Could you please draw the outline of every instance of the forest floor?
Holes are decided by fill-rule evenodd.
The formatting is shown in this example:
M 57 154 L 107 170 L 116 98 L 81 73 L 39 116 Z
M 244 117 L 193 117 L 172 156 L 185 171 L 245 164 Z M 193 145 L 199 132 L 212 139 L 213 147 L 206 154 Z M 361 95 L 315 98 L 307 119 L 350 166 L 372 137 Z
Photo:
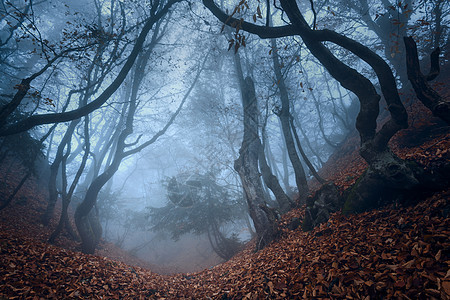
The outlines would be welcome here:
M 297 299 L 383 299 L 387 298 L 410 299 L 450 299 L 450 217 L 450 188 L 427 195 L 418 203 L 409 206 L 393 205 L 357 215 L 345 216 L 338 212 L 332 215 L 329 221 L 310 232 L 302 232 L 300 228 L 291 229 L 292 220 L 303 217 L 304 208 L 297 208 L 284 215 L 279 224 L 280 238 L 256 254 L 254 241 L 229 261 L 199 272 L 162 275 L 168 271 L 138 260 L 110 244 L 103 243 L 95 256 L 80 253 L 78 244 L 63 236 L 53 245 L 46 243 L 57 216 L 49 228 L 40 225 L 39 217 L 45 208 L 45 192 L 36 180 L 25 186 L 10 206 L 0 212 L 0 299 L 172 299 L 177 298 L 200 299 Z M 419 104 L 408 107 L 410 117 L 410 128 L 399 133 L 390 143 L 395 153 L 404 159 L 414 159 L 428 168 L 450 160 L 450 133 Z M 357 153 L 359 138 L 354 134 L 330 159 L 320 173 L 328 180 L 332 180 L 343 190 L 351 186 L 367 167 Z M 9 165 L 0 170 L 0 196 L 3 200 L 21 177 L 20 166 Z

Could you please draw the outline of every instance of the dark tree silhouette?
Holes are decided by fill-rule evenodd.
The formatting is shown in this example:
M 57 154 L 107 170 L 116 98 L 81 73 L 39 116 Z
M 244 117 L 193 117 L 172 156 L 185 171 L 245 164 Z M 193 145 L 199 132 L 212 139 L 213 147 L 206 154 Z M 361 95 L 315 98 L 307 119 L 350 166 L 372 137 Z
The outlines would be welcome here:
M 155 24 L 164 17 L 168 13 L 170 8 L 176 3 L 183 1 L 181 0 L 170 0 L 165 3 L 158 3 L 152 6 L 149 17 L 145 22 L 141 31 L 135 42 L 132 50 L 118 74 L 115 78 L 96 99 L 81 107 L 67 112 L 44 114 L 33 115 L 21 121 L 5 126 L 7 117 L 14 111 L 21 102 L 29 89 L 32 81 L 41 75 L 57 61 L 62 56 L 69 52 L 79 50 L 79 48 L 65 50 L 53 58 L 40 70 L 29 77 L 25 78 L 18 87 L 18 91 L 11 101 L 11 102 L 1 108 L 0 113 L 0 136 L 10 135 L 20 132 L 26 131 L 36 126 L 46 124 L 65 122 L 77 119 L 90 113 L 102 106 L 113 94 L 118 89 L 125 79 L 130 71 L 137 57 L 140 52 L 148 34 Z
M 400 99 L 392 71 L 386 62 L 374 52 L 360 43 L 348 37 L 331 30 L 318 30 L 312 29 L 305 19 L 298 6 L 296 1 L 286 0 L 280 0 L 282 10 L 289 20 L 288 25 L 274 26 L 261 26 L 237 18 L 224 12 L 211 0 L 203 0 L 203 4 L 221 21 L 226 25 L 255 34 L 264 39 L 297 36 L 301 37 L 307 48 L 335 79 L 345 88 L 351 91 L 359 98 L 360 108 L 356 123 L 356 127 L 360 135 L 361 142 L 360 153 L 370 166 L 362 178 L 353 188 L 346 200 L 343 210 L 347 213 L 363 211 L 377 206 L 386 201 L 391 201 L 401 194 L 419 185 L 422 170 L 415 165 L 409 164 L 399 158 L 389 149 L 388 142 L 398 131 L 408 127 L 408 118 L 407 113 Z M 391 117 L 377 131 L 377 118 L 379 114 L 379 103 L 381 98 L 372 82 L 357 71 L 345 64 L 331 52 L 323 42 L 331 42 L 351 52 L 370 66 L 377 76 L 379 84 Z M 238 35 L 235 43 L 242 43 Z M 241 1 L 240 5 L 244 8 L 245 4 Z
M 417 50 L 417 45 L 412 37 L 404 37 L 404 41 L 406 49 L 407 71 L 409 79 L 419 99 L 435 116 L 440 118 L 450 125 L 450 102 L 439 95 L 428 83 L 430 81 L 436 78 L 440 74 L 439 60 L 440 48 L 438 47 L 431 53 L 431 65 L 429 74 L 425 76 L 421 71 L 420 68 Z

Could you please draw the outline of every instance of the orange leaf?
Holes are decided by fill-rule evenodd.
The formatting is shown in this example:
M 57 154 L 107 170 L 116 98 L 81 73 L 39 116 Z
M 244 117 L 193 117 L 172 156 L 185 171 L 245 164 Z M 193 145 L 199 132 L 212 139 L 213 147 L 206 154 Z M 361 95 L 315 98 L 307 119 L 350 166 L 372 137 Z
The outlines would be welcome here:
M 273 282 L 270 281 L 268 284 L 270 290 L 270 294 L 273 294 L 274 292 L 273 287 L 274 289 L 274 285 Z
M 441 257 L 442 252 L 443 251 L 439 250 L 435 257 L 436 261 L 439 261 Z
M 450 281 L 443 281 L 441 285 L 445 293 L 450 296 Z

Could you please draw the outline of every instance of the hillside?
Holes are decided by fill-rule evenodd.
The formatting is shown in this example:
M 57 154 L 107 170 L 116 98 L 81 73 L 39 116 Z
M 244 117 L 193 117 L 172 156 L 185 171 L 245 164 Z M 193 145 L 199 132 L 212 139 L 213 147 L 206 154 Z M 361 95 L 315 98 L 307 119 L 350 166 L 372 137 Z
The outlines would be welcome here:
M 248 244 L 246 249 L 227 262 L 196 273 L 185 273 L 168 276 L 158 274 L 166 271 L 139 261 L 104 242 L 96 256 L 81 254 L 77 244 L 66 238 L 60 239 L 56 245 L 50 245 L 45 242 L 50 230 L 41 226 L 38 217 L 45 207 L 45 191 L 35 182 L 30 182 L 11 205 L 0 212 L 0 298 L 13 299 L 171 299 L 175 298 L 206 299 L 293 299 L 297 298 L 314 299 L 370 299 L 396 298 L 401 299 L 450 299 L 450 239 L 450 190 L 448 189 L 424 196 L 416 205 L 405 207 L 398 205 L 347 217 L 337 213 L 326 223 L 305 234 L 297 227 L 305 208 L 298 208 L 284 215 L 279 225 L 281 233 L 279 239 L 261 251 L 254 253 L 254 241 Z M 414 159 L 431 168 L 449 161 L 450 135 L 447 128 L 434 119 L 418 103 L 408 108 L 413 115 L 410 129 L 403 131 L 392 140 L 391 147 L 402 158 Z M 358 138 L 355 136 L 342 146 L 321 171 L 322 175 L 338 184 L 342 190 L 348 188 L 364 170 L 365 165 L 357 153 Z M 1 174 L 9 174 L 1 190 L 3 197 L 20 177 L 20 167 L 3 166 Z
M 446 299 L 450 293 L 450 276 L 448 254 L 450 221 L 448 217 L 450 192 L 437 194 L 414 207 L 398 209 L 388 208 L 347 218 L 337 214 L 327 223 L 310 233 L 304 233 L 298 230 L 292 231 L 284 227 L 289 217 L 302 215 L 300 209 L 294 211 L 284 218 L 282 238 L 257 254 L 252 251 L 252 245 L 228 262 L 208 270 L 192 274 L 178 274 L 174 276 L 162 276 L 150 271 L 98 256 L 85 255 L 49 245 L 32 238 L 14 237 L 5 232 L 1 232 L 1 295 L 10 299 L 26 297 L 98 299 L 182 297 L 198 299 L 208 296 L 215 298 L 257 298 L 330 297 L 341 298 L 348 296 L 362 299 L 365 294 L 379 297 L 398 297 Z

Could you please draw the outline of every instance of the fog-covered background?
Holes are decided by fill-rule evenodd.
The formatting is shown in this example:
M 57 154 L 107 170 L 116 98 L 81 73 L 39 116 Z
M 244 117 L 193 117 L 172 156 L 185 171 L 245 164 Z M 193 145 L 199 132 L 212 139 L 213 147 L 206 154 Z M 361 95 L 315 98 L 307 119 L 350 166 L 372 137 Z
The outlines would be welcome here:
M 8 135 L 1 143 L 30 143 L 24 156 L 34 162 L 33 149 L 41 148 L 39 175 L 49 193 L 49 206 L 42 223 L 47 224 L 54 216 L 54 202 L 66 199 L 71 217 L 80 203 L 87 198 L 89 188 L 99 187 L 90 216 L 100 222 L 102 238 L 127 250 L 144 260 L 180 271 L 193 271 L 219 263 L 234 254 L 254 233 L 238 173 L 234 169 L 234 162 L 239 156 L 244 127 L 240 77 L 251 77 L 255 85 L 259 114 L 259 131 L 268 165 L 288 196 L 295 199 L 298 191 L 280 120 L 283 92 L 288 100 L 292 134 L 296 134 L 305 156 L 299 155 L 309 184 L 318 183 L 305 160 L 317 171 L 348 136 L 355 133 L 355 122 L 359 109 L 358 99 L 339 84 L 309 52 L 299 37 L 264 39 L 223 25 L 198 1 L 138 1 L 96 0 L 52 1 L 11 0 L 0 2 L 0 100 L 4 105 L 28 85 L 22 80 L 31 78 L 26 94 L 15 112 L 7 118 L 6 125 L 25 120 L 31 116 L 77 110 L 105 99 L 98 109 L 73 121 L 41 124 L 22 136 Z M 443 60 L 447 58 L 449 33 L 448 1 L 314 0 L 314 13 L 309 1 L 297 1 L 309 23 L 320 29 L 329 28 L 360 42 L 385 59 L 394 71 L 399 89 L 408 85 L 402 37 L 410 34 L 420 41 L 419 54 L 425 61 L 432 50 L 440 44 Z M 277 26 L 285 25 L 286 16 L 279 10 L 272 10 L 268 20 L 265 1 L 248 1 L 246 9 L 236 1 L 215 1 L 225 11 L 235 11 L 235 15 L 260 25 L 268 22 Z M 331 51 L 345 63 L 373 81 L 377 78 L 371 68 L 348 51 L 330 44 Z M 270 207 L 279 207 L 272 192 L 263 186 Z M 141 49 L 134 49 L 139 40 L 143 41 Z M 387 113 L 382 99 L 381 114 Z M 139 36 L 151 24 L 147 35 Z

